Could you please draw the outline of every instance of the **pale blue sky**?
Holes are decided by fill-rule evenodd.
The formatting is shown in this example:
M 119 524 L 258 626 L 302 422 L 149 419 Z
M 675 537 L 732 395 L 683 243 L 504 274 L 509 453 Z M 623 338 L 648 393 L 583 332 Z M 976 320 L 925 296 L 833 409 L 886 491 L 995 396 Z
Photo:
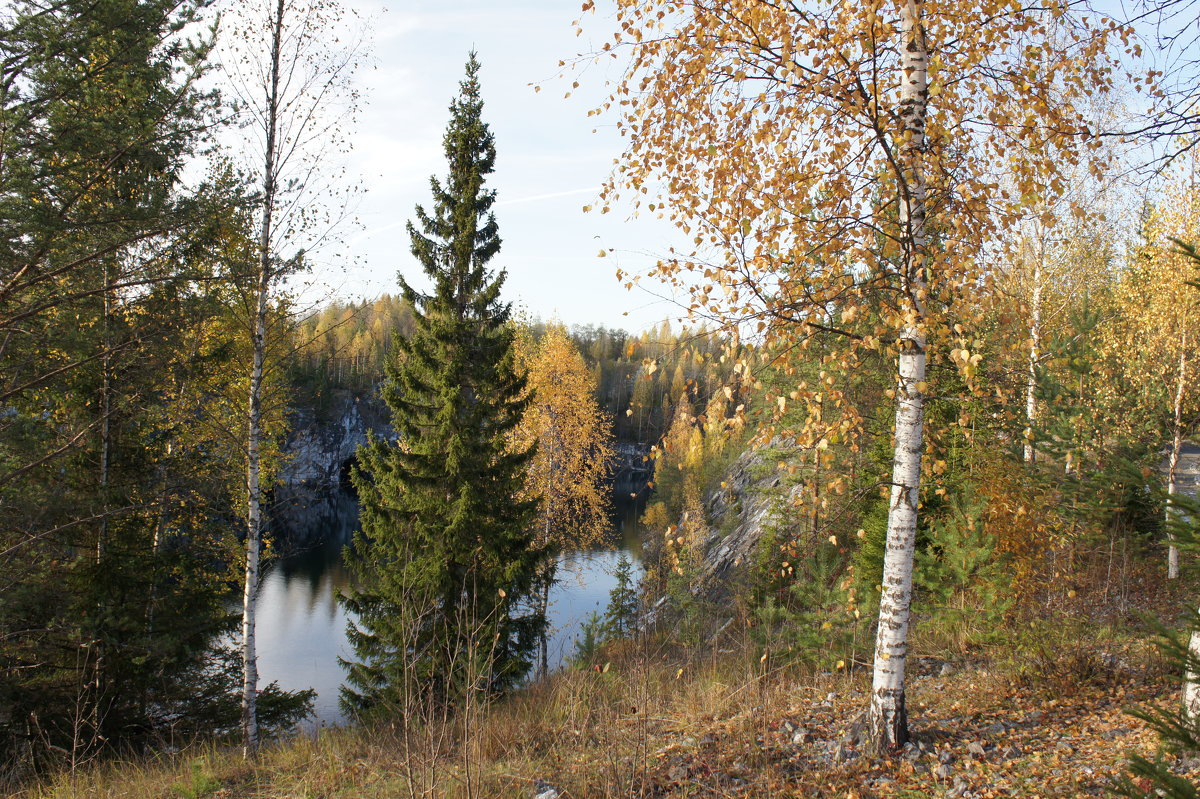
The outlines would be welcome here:
M 429 204 L 428 178 L 446 172 L 440 142 L 468 52 L 474 47 L 481 62 L 485 117 L 496 135 L 498 158 L 491 185 L 498 190 L 497 216 L 504 245 L 493 265 L 509 270 L 505 296 L 533 314 L 574 323 L 604 324 L 637 330 L 679 313 L 678 307 L 639 290 L 627 291 L 615 279 L 615 268 L 643 269 L 679 239 L 671 227 L 656 220 L 631 220 L 622 208 L 606 215 L 581 211 L 592 202 L 623 146 L 611 119 L 588 118 L 586 111 L 604 97 L 604 80 L 615 77 L 616 62 L 589 67 L 576 94 L 564 100 L 573 78 L 557 80 L 559 60 L 595 50 L 607 39 L 609 20 L 589 15 L 583 38 L 575 36 L 572 24 L 581 5 L 575 0 L 529 0 L 514 2 L 395 0 L 355 0 L 350 4 L 372 20 L 373 60 L 360 74 L 367 96 L 356 125 L 350 171 L 360 173 L 366 193 L 356 208 L 360 227 L 346 229 L 344 237 L 354 261 L 344 272 L 323 269 L 317 276 L 345 297 L 370 297 L 395 290 L 398 269 L 414 282 L 422 275 L 410 253 L 405 227 L 416 203 Z M 604 259 L 596 257 L 602 248 L 616 251 Z M 529 84 L 545 82 L 538 93 Z

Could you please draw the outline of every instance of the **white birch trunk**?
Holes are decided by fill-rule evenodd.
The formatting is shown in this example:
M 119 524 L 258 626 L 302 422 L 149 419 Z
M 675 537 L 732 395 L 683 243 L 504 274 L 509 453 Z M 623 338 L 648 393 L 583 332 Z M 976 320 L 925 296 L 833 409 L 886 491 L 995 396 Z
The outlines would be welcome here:
M 1182 698 L 1183 702 L 1183 710 L 1187 718 L 1194 723 L 1200 716 L 1200 676 L 1189 667 L 1186 671 Z M 1195 662 L 1200 662 L 1200 630 L 1196 630 L 1191 633 L 1188 647 L 1190 659 Z
M 554 450 L 552 449 L 547 470 L 543 512 L 543 544 L 549 546 L 552 532 L 551 523 L 553 512 L 553 494 Z M 552 562 L 543 569 L 544 583 L 542 587 L 539 610 L 544 620 L 548 611 L 548 601 L 557 562 Z M 547 625 L 543 627 L 540 639 L 540 662 L 538 678 L 545 679 L 548 674 L 548 640 L 549 630 Z
M 1036 459 L 1036 452 L 1033 441 L 1033 432 L 1037 417 L 1038 409 L 1036 392 L 1037 382 L 1037 368 L 1040 358 L 1042 295 L 1042 276 L 1045 253 L 1044 240 L 1044 232 L 1039 222 L 1035 227 L 1033 263 L 1033 281 L 1030 312 L 1030 328 L 1025 405 L 1027 423 L 1024 446 L 1024 463 L 1033 464 Z
M 1179 550 L 1170 526 L 1176 513 L 1171 501 L 1177 490 L 1177 475 L 1182 446 L 1183 432 L 1182 418 L 1183 402 L 1187 376 L 1187 362 L 1186 357 L 1188 341 L 1186 329 L 1181 333 L 1180 351 L 1176 389 L 1173 406 L 1172 444 L 1169 456 L 1167 483 L 1168 502 L 1166 511 L 1167 517 L 1167 532 L 1169 540 L 1168 561 L 1168 579 L 1177 579 L 1179 575 Z
M 285 0 L 278 0 L 270 21 L 271 39 L 271 63 L 267 89 L 265 126 L 266 144 L 263 167 L 263 206 L 260 231 L 253 334 L 253 359 L 249 391 L 247 445 L 247 552 L 243 604 L 243 678 L 242 717 L 244 757 L 253 757 L 259 746 L 257 710 L 258 682 L 256 646 L 256 624 L 255 601 L 258 588 L 262 530 L 261 473 L 262 400 L 267 332 L 267 307 L 272 275 L 272 237 L 277 169 L 276 146 L 279 105 L 280 68 Z
M 903 275 L 910 319 L 900 333 L 894 463 L 869 716 L 870 748 L 883 752 L 896 750 L 908 740 L 905 692 L 907 641 L 912 593 L 912 574 L 923 444 L 924 379 L 926 362 L 923 324 L 926 283 L 926 192 L 922 161 L 925 140 L 928 54 L 923 25 L 923 0 L 906 0 L 901 7 L 900 38 L 902 81 L 899 115 L 903 130 L 900 140 L 901 179 L 899 189 L 899 221 L 904 258 Z
M 266 293 L 263 289 L 267 282 L 265 270 L 259 277 L 253 339 L 253 356 L 248 411 L 247 464 L 247 486 L 248 496 L 247 519 L 246 562 L 243 601 L 243 677 L 242 716 L 244 757 L 252 757 L 258 748 L 257 699 L 258 680 L 256 646 L 256 595 L 258 590 L 262 527 L 261 488 L 261 438 L 262 380 L 265 358 Z
M 106 257 L 103 269 L 104 292 L 103 296 L 102 343 L 103 352 L 101 360 L 99 492 L 101 503 L 101 513 L 97 534 L 95 552 L 95 562 L 98 572 L 105 567 L 110 507 L 111 461 L 112 435 L 111 424 L 112 402 L 112 353 L 111 320 L 114 288 L 110 265 Z M 92 679 L 93 700 L 92 719 L 94 741 L 99 739 L 103 717 L 102 705 L 105 687 L 106 658 L 105 645 L 98 628 L 94 628 L 90 645 L 95 651 L 94 672 Z M 101 598 L 97 612 L 97 620 L 105 616 L 105 602 Z

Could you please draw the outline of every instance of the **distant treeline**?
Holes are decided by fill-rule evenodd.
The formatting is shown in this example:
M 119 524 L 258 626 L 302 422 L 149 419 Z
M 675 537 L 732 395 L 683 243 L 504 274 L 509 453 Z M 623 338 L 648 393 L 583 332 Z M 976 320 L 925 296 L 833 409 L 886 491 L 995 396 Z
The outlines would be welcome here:
M 666 433 L 680 399 L 686 399 L 692 408 L 703 408 L 714 393 L 733 378 L 739 347 L 728 334 L 718 331 L 663 323 L 638 335 L 605 326 L 569 326 L 569 335 L 595 375 L 600 407 L 614 417 L 618 441 L 656 442 Z M 322 412 L 328 409 L 334 390 L 372 393 L 382 378 L 384 361 L 392 346 L 393 334 L 408 335 L 412 328 L 412 311 L 401 297 L 386 294 L 374 300 L 358 302 L 335 300 L 303 321 L 297 329 L 297 355 L 293 373 L 297 392 L 296 403 Z M 544 334 L 548 323 L 538 320 L 525 323 L 536 341 Z

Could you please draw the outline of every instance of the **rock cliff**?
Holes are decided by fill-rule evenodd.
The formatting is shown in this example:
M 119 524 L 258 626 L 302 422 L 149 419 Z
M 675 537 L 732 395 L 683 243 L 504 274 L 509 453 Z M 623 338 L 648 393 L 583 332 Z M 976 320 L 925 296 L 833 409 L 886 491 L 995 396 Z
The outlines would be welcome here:
M 650 458 L 650 446 L 646 444 L 620 442 L 615 445 L 615 461 L 612 474 L 614 495 L 622 499 L 632 495 L 643 495 L 653 474 L 653 462 Z
M 709 532 L 704 543 L 700 571 L 693 589 L 695 594 L 718 604 L 734 593 L 733 587 L 744 578 L 758 546 L 766 532 L 780 521 L 778 514 L 787 506 L 791 492 L 802 490 L 802 486 L 787 486 L 773 463 L 778 460 L 781 441 L 772 441 L 767 448 L 752 447 L 741 454 L 730 467 L 723 481 L 724 485 L 709 492 L 705 497 L 705 509 Z
M 319 416 L 312 409 L 297 409 L 294 413 L 293 429 L 282 450 L 287 459 L 281 471 L 279 485 L 293 490 L 301 488 L 317 491 L 343 487 L 347 484 L 348 470 L 358 447 L 366 441 L 369 432 L 388 439 L 395 435 L 387 419 L 386 410 L 378 400 L 339 390 L 327 410 Z

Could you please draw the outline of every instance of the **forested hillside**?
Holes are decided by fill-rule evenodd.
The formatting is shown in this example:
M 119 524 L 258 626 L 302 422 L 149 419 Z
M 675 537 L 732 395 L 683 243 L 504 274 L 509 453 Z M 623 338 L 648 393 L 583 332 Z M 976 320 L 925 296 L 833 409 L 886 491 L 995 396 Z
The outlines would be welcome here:
M 574 325 L 567 330 L 574 345 L 595 375 L 597 402 L 615 421 L 617 435 L 621 441 L 652 443 L 661 438 L 670 424 L 680 398 L 701 405 L 730 382 L 739 349 L 730 335 L 704 328 L 666 321 L 635 336 L 622 329 Z M 296 335 L 296 362 L 293 379 L 301 391 L 312 392 L 304 401 L 318 407 L 331 390 L 342 389 L 368 394 L 376 389 L 383 376 L 383 366 L 395 335 L 407 336 L 411 329 L 411 313 L 400 298 L 386 295 L 378 299 L 359 303 L 334 302 L 301 320 Z M 536 342 L 544 336 L 549 322 L 535 320 L 519 323 Z

